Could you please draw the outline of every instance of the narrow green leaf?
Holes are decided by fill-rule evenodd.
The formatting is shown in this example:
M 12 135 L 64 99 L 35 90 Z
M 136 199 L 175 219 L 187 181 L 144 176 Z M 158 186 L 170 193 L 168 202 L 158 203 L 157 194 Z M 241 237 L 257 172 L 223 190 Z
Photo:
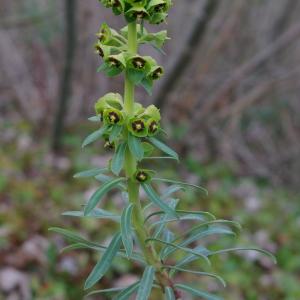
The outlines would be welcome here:
M 177 262 L 176 266 L 174 267 L 180 267 L 188 264 L 193 261 L 198 260 L 199 257 L 193 254 L 189 254 Z M 193 249 L 193 251 L 200 253 L 205 256 L 208 257 L 210 253 L 210 250 L 202 246 L 198 246 Z
M 112 299 L 115 300 L 128 300 L 131 296 L 134 293 L 138 290 L 140 283 L 139 281 L 135 283 L 126 288 L 116 296 Z
M 121 133 L 123 129 L 123 126 L 114 125 L 112 128 L 112 129 L 109 136 L 109 140 L 111 143 L 115 141 Z
M 128 258 L 131 257 L 133 250 L 133 240 L 131 222 L 132 214 L 134 206 L 133 202 L 132 204 L 131 202 L 124 210 L 121 217 L 121 231 L 123 244 L 125 248 Z
M 181 250 L 188 253 L 193 254 L 204 259 L 208 265 L 210 265 L 210 261 L 209 260 L 206 256 L 201 253 L 195 251 L 191 249 L 177 245 L 173 243 L 167 242 L 159 239 L 153 238 L 149 238 L 148 240 L 147 238 L 145 242 L 157 242 L 165 245 L 171 248 L 173 248 L 177 250 Z M 162 259 L 166 256 L 160 258 L 162 258 Z
M 143 159 L 144 155 L 144 149 L 140 140 L 131 134 L 128 134 L 128 144 L 130 151 L 135 158 L 139 161 L 140 161 Z
M 225 287 L 226 287 L 226 283 L 223 278 L 217 275 L 211 273 L 205 272 L 201 272 L 187 269 L 181 268 L 174 266 L 169 266 L 165 265 L 164 268 L 181 272 L 189 273 L 202 276 L 206 276 L 211 277 L 216 279 Z
M 193 184 L 183 182 L 169 179 L 159 178 L 152 178 L 152 181 L 156 181 L 170 183 L 182 186 L 188 186 L 199 189 L 200 190 L 204 192 L 208 195 L 208 191 L 204 188 L 200 186 Z
M 114 177 L 102 174 L 98 174 L 100 175 L 95 176 L 95 179 L 100 182 L 105 183 L 114 179 Z M 124 184 L 120 183 L 119 182 L 117 186 L 119 189 L 126 190 L 126 186 Z
M 164 202 L 159 197 L 151 186 L 145 183 L 142 183 L 142 186 L 149 199 L 159 207 L 167 214 L 177 217 L 177 215 L 175 211 L 169 206 Z
M 179 159 L 178 154 L 168 146 L 163 143 L 155 138 L 153 137 L 151 137 L 147 139 L 155 146 L 163 152 L 169 155 L 178 161 Z
M 94 122 L 100 122 L 101 120 L 100 116 L 91 116 L 93 117 L 88 118 L 89 121 Z
M 150 296 L 154 280 L 155 274 L 155 268 L 152 266 L 148 266 L 146 267 L 141 280 L 137 295 L 136 300 L 148 300 Z
M 82 147 L 83 148 L 88 145 L 102 137 L 103 135 L 106 131 L 108 127 L 107 126 L 103 126 L 103 127 L 89 135 L 90 136 L 87 136 L 83 142 Z
M 259 252 L 265 255 L 270 257 L 273 261 L 276 265 L 277 264 L 277 260 L 275 256 L 271 253 L 268 251 L 261 249 L 257 248 L 247 247 L 243 248 L 239 247 L 237 248 L 232 248 L 219 250 L 215 251 L 211 251 L 209 254 L 209 256 L 221 254 L 230 252 L 245 251 L 254 251 Z
M 106 251 L 107 247 L 100 245 L 91 245 L 80 243 L 75 243 L 63 248 L 61 251 L 61 252 L 65 252 L 73 250 L 82 249 L 89 249 L 100 252 L 102 253 Z M 142 256 L 138 253 L 137 252 L 133 252 L 132 256 L 131 254 L 131 259 L 140 263 L 143 265 L 146 265 L 146 263 Z M 126 258 L 127 260 L 127 256 L 124 250 L 123 251 L 122 249 L 118 251 L 117 256 L 121 257 L 122 258 Z
M 123 167 L 124 162 L 125 158 L 125 154 L 127 146 L 127 143 L 125 142 L 123 143 L 122 143 L 118 146 L 114 155 L 112 159 L 111 165 L 111 169 L 114 174 L 118 176 Z
M 103 255 L 99 262 L 96 265 L 88 277 L 85 283 L 84 290 L 88 289 L 95 285 L 99 280 L 103 277 L 110 267 L 113 260 L 117 254 L 120 248 L 121 244 L 121 237 L 120 233 L 117 233 L 113 238 Z
M 90 246 L 99 246 L 98 244 L 91 242 L 77 234 L 77 233 L 66 229 L 55 227 L 51 227 L 53 228 L 49 228 L 49 231 L 57 233 L 62 235 L 69 239 L 70 241 L 74 242 L 79 243 Z
M 185 190 L 183 189 L 185 188 L 179 185 L 171 185 L 171 186 L 167 188 L 164 192 L 161 197 L 162 199 L 166 199 L 172 195 L 173 194 L 181 190 Z
M 174 293 L 172 288 L 168 287 L 166 287 L 165 290 L 166 300 L 176 300 Z
M 184 284 L 175 284 L 175 287 L 186 292 L 187 292 L 192 295 L 199 297 L 201 297 L 208 300 L 222 300 L 224 299 L 217 296 L 194 288 L 186 285 Z
M 77 173 L 72 177 L 76 178 L 82 178 L 93 177 L 106 172 L 109 170 L 106 168 L 95 168 L 93 169 L 92 169 L 84 171 Z
M 123 290 L 125 288 L 109 288 L 111 289 L 96 290 L 91 292 L 86 295 L 85 296 L 85 297 L 89 297 L 94 295 L 103 294 L 109 294 L 119 292 Z
M 88 217 L 100 219 L 109 219 L 115 221 L 120 222 L 121 217 L 120 216 L 105 210 L 96 208 L 90 212 L 90 213 L 86 215 L 85 216 L 83 211 L 69 211 L 65 212 L 62 214 L 63 216 L 76 217 Z
M 125 179 L 123 178 L 117 178 L 103 184 L 92 196 L 88 201 L 88 202 L 84 210 L 84 215 L 87 216 L 96 206 L 101 200 L 108 191 L 109 191 L 117 185 L 122 181 Z
M 160 235 L 163 231 L 165 227 L 165 225 L 163 222 L 161 225 L 157 227 L 153 235 L 154 238 L 159 238 Z M 175 209 L 179 201 L 180 200 L 175 199 L 171 199 L 171 200 L 170 204 L 169 204 L 171 208 Z M 166 220 L 167 220 L 169 216 L 165 214 L 165 215 L 160 218 L 161 221 Z

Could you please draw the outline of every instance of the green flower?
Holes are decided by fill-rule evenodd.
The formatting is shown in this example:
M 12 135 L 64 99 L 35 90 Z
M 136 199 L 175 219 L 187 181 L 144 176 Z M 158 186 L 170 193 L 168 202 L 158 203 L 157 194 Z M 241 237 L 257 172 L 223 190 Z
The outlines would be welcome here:
M 147 125 L 146 127 L 146 122 L 143 118 L 139 118 L 135 117 L 131 119 L 130 118 L 128 125 L 128 129 L 134 136 L 141 137 L 146 137 L 148 134 Z
M 94 48 L 95 48 L 96 55 L 97 53 L 100 57 L 105 58 L 110 55 L 111 51 L 111 47 L 110 46 L 102 45 L 99 41 L 95 44 Z
M 161 120 L 161 116 L 160 111 L 155 105 L 151 105 L 147 107 L 144 112 L 143 115 L 144 116 L 148 118 L 152 118 L 153 119 L 157 122 L 159 122 Z
M 163 75 L 164 74 L 164 70 L 163 67 L 159 66 L 154 66 L 156 67 L 152 67 L 150 72 L 148 73 L 147 77 L 151 78 L 152 80 L 156 80 L 160 79 Z
M 125 3 L 124 0 L 111 0 L 113 13 L 116 15 L 120 15 L 123 11 L 124 12 L 125 7 Z
M 151 181 L 152 178 L 151 173 L 149 170 L 141 169 L 139 171 L 138 169 L 134 175 L 134 177 L 138 182 L 143 183 Z
M 112 3 L 112 0 L 99 0 L 99 2 L 103 4 L 106 8 L 110 8 L 112 5 L 111 1 Z
M 120 94 L 114 93 L 109 93 L 99 99 L 95 104 L 95 110 L 97 115 L 101 116 L 101 118 L 103 117 L 103 113 L 105 109 L 110 108 L 114 108 L 118 110 L 121 110 L 123 106 L 122 96 Z
M 172 4 L 172 1 L 170 0 L 151 0 L 148 5 L 147 8 L 148 9 L 150 14 L 155 13 L 166 13 L 170 8 Z
M 134 22 L 132 21 L 144 19 L 149 17 L 149 15 L 147 11 L 144 7 L 136 7 L 134 6 L 125 13 L 126 20 L 129 22 Z
M 155 119 L 151 118 L 148 120 L 147 121 L 148 135 L 151 136 L 153 136 L 157 134 L 160 128 L 160 125 Z
M 96 35 L 100 43 L 106 45 L 110 42 L 112 38 L 112 34 L 111 30 L 107 24 L 105 23 L 103 23 L 100 28 Z
M 155 13 L 151 15 L 149 19 L 149 23 L 152 24 L 159 24 L 165 21 L 168 16 L 168 14 L 166 13 Z
M 103 118 L 105 123 L 110 125 L 114 125 L 119 124 L 117 125 L 122 125 L 124 121 L 124 118 L 122 113 L 120 110 L 112 108 L 105 108 L 103 112 Z
M 126 0 L 126 2 L 133 6 L 137 6 L 141 7 L 146 5 L 147 1 L 148 0 Z

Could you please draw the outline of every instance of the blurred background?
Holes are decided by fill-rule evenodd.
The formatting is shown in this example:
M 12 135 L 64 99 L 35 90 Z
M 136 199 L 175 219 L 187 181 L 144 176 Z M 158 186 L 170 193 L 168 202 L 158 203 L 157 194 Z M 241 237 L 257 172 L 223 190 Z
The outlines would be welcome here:
M 166 67 L 166 75 L 156 87 L 152 98 L 138 90 L 136 99 L 147 105 L 154 100 L 164 116 L 164 126 L 169 134 L 169 142 L 182 157 L 181 166 L 168 162 L 155 166 L 165 176 L 182 179 L 205 186 L 210 191 L 207 197 L 190 190 L 183 199 L 183 206 L 210 211 L 218 217 L 240 221 L 244 229 L 234 245 L 255 245 L 276 253 L 278 264 L 274 265 L 266 258 L 250 253 L 223 256 L 215 260 L 214 269 L 228 281 L 228 288 L 221 292 L 226 300 L 300 300 L 300 41 L 300 2 L 293 0 L 174 0 L 175 5 L 171 12 L 167 26 L 171 39 L 165 47 L 166 55 L 144 49 Z M 95 0 L 0 0 L 0 224 L 0 300 L 19 300 L 78 300 L 83 299 L 82 284 L 97 259 L 97 254 L 83 251 L 60 254 L 59 250 L 67 244 L 64 239 L 47 231 L 50 226 L 62 226 L 80 231 L 83 235 L 105 243 L 111 236 L 113 224 L 85 219 L 80 221 L 60 216 L 63 211 L 77 209 L 97 187 L 97 183 L 89 180 L 76 180 L 71 176 L 77 171 L 97 166 L 104 166 L 110 154 L 102 149 L 101 143 L 82 150 L 81 145 L 83 138 L 95 129 L 95 124 L 87 122 L 87 118 L 93 115 L 93 103 L 108 91 L 122 92 L 123 81 L 121 77 L 112 80 L 95 71 L 101 62 L 93 50 L 95 34 L 103 20 L 116 28 L 126 25 L 120 17 L 115 17 Z M 124 285 L 135 280 L 142 269 L 123 260 L 115 263 L 113 268 L 99 286 L 103 288 Z M 123 206 L 117 195 L 113 194 L 103 203 L 107 209 Z M 200 284 L 212 291 L 218 290 L 214 281 L 201 279 Z M 184 280 L 199 282 L 198 278 L 191 276 Z M 92 299 L 110 299 L 98 296 Z

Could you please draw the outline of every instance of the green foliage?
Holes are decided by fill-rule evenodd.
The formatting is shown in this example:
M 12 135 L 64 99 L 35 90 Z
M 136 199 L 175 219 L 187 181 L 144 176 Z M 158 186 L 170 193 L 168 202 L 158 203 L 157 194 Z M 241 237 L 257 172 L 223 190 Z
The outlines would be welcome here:
M 100 187 L 95 191 L 87 202 L 82 211 L 71 211 L 64 213 L 64 216 L 111 220 L 119 227 L 107 247 L 97 243 L 91 242 L 71 231 L 59 228 L 50 229 L 68 238 L 73 243 L 63 250 L 88 249 L 101 253 L 101 257 L 86 280 L 84 289 L 89 289 L 99 282 L 111 267 L 115 258 L 119 257 L 139 262 L 144 270 L 139 281 L 127 287 L 98 290 L 89 294 L 106 293 L 115 296 L 111 299 L 129 299 L 135 292 L 137 300 L 148 300 L 155 287 L 168 299 L 179 299 L 182 291 L 203 299 L 214 300 L 222 299 L 207 292 L 182 284 L 175 284 L 172 277 L 178 272 L 211 277 L 225 285 L 223 278 L 213 273 L 194 269 L 191 264 L 199 261 L 204 270 L 211 267 L 211 258 L 228 252 L 249 250 L 272 256 L 266 251 L 251 247 L 245 248 L 219 247 L 219 237 L 235 237 L 239 224 L 232 221 L 218 220 L 208 212 L 178 209 L 181 200 L 176 197 L 178 191 L 184 192 L 186 187 L 192 187 L 207 193 L 205 189 L 199 186 L 169 179 L 153 177 L 154 171 L 145 169 L 143 165 L 145 160 L 156 159 L 153 155 L 154 148 L 167 156 L 157 158 L 179 160 L 178 154 L 159 139 L 163 131 L 160 125 L 161 116 L 159 109 L 152 105 L 145 107 L 135 101 L 135 86 L 143 86 L 150 94 L 154 82 L 162 77 L 164 70 L 152 57 L 138 55 L 139 45 L 146 44 L 161 48 L 167 38 L 167 32 L 149 33 L 144 27 L 144 21 L 154 24 L 163 23 L 172 4 L 171 0 L 99 0 L 106 7 L 111 8 L 116 15 L 123 14 L 129 24 L 118 32 L 104 23 L 99 29 L 95 46 L 96 53 L 101 57 L 102 63 L 98 70 L 110 77 L 116 76 L 122 73 L 125 75 L 125 89 L 124 96 L 114 93 L 109 93 L 100 98 L 95 105 L 95 115 L 89 119 L 100 127 L 85 139 L 82 146 L 84 147 L 98 140 L 102 140 L 105 148 L 113 152 L 107 168 L 84 171 L 76 174 L 74 178 L 84 178 L 93 177 L 101 183 Z M 120 214 L 112 213 L 98 207 L 105 196 L 113 189 L 121 190 L 124 208 Z M 154 186 L 155 182 L 170 185 L 163 194 Z M 191 227 L 180 234 L 174 224 L 180 226 L 184 222 Z M 140 188 L 145 192 L 148 202 L 144 205 L 140 198 Z

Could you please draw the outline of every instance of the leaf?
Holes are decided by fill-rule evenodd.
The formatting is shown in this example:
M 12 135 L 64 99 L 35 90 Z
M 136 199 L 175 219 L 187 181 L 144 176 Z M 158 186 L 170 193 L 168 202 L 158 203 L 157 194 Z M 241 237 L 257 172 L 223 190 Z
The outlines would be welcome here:
M 145 76 L 145 72 L 143 71 L 136 70 L 132 68 L 127 71 L 128 78 L 129 76 L 130 81 L 136 85 L 141 83 L 141 82 Z
M 93 177 L 105 172 L 109 170 L 106 168 L 95 168 L 93 169 L 92 169 L 84 171 L 77 173 L 72 177 L 76 178 L 82 178 Z
M 177 263 L 175 267 L 178 267 L 189 264 L 189 263 L 194 261 L 198 259 L 198 256 L 197 256 L 193 254 L 189 254 L 183 258 L 179 261 Z M 205 256 L 208 257 L 210 253 L 210 250 L 202 246 L 198 246 L 192 250 L 198 253 L 200 253 Z
M 149 137 L 148 140 L 155 146 L 163 152 L 169 155 L 178 161 L 179 161 L 179 158 L 177 153 L 168 146 L 163 143 L 155 138 L 153 137 Z
M 84 215 L 87 216 L 96 206 L 99 203 L 106 193 L 116 186 L 122 181 L 125 179 L 123 178 L 117 178 L 103 184 L 92 196 L 88 201 L 88 202 L 84 210 Z
M 153 284 L 155 275 L 155 269 L 153 266 L 149 266 L 147 267 L 146 267 L 141 280 L 137 295 L 136 300 L 145 300 L 149 299 L 149 295 L 150 296 Z
M 188 253 L 193 254 L 204 259 L 207 263 L 209 266 L 210 264 L 210 262 L 208 258 L 201 253 L 199 253 L 191 249 L 183 247 L 179 245 L 177 245 L 173 243 L 167 242 L 159 239 L 153 238 L 149 238 L 144 242 L 151 242 L 151 241 L 160 243 L 165 245 L 171 248 L 173 248 L 177 250 L 181 250 Z M 166 256 L 160 258 L 162 258 L 162 259 Z M 165 249 L 167 249 L 166 247 Z
M 103 277 L 110 267 L 113 260 L 117 254 L 120 248 L 121 242 L 121 237 L 120 233 L 117 233 L 113 238 L 103 255 L 99 262 L 96 265 L 88 277 L 85 283 L 84 290 L 88 289 L 95 285 L 99 280 Z
M 247 247 L 243 248 L 239 247 L 237 248 L 222 249 L 220 250 L 214 251 L 210 251 L 209 256 L 226 253 L 230 252 L 243 251 L 254 251 L 259 252 L 268 256 L 272 259 L 275 264 L 277 264 L 277 260 L 275 256 L 271 253 L 268 251 L 262 249 L 256 248 Z
M 128 134 L 128 143 L 129 149 L 133 156 L 139 161 L 140 161 L 143 159 L 144 155 L 144 149 L 140 140 L 131 134 Z
M 137 291 L 140 285 L 140 283 L 139 281 L 135 283 L 126 288 L 116 296 L 112 299 L 115 300 L 128 300 L 133 293 Z
M 173 194 L 181 190 L 183 190 L 185 189 L 181 186 L 177 185 L 171 185 L 171 186 L 167 188 L 164 192 L 161 197 L 162 199 L 166 199 Z
M 156 193 L 151 186 L 145 183 L 143 183 L 141 184 L 145 192 L 151 201 L 161 208 L 165 213 L 173 216 L 177 218 L 177 214 L 176 213 L 173 209 L 160 199 L 160 198 Z
M 191 287 L 184 284 L 175 284 L 175 287 L 186 292 L 187 292 L 192 295 L 199 297 L 201 297 L 208 300 L 223 300 L 223 298 L 221 298 L 212 294 L 196 289 Z
M 166 300 L 176 300 L 174 293 L 172 288 L 168 287 L 165 288 Z
M 201 272 L 187 269 L 179 268 L 175 266 L 169 266 L 167 265 L 163 267 L 165 268 L 177 271 L 189 273 L 197 275 L 206 276 L 211 277 L 216 279 L 225 287 L 226 287 L 226 283 L 223 278 L 217 275 L 211 273 L 205 272 Z
M 100 219 L 109 219 L 115 221 L 120 222 L 121 217 L 120 216 L 105 210 L 96 208 L 95 209 L 91 211 L 88 215 L 84 215 L 84 212 L 80 211 L 69 211 L 65 212 L 62 214 L 63 216 L 76 217 L 88 217 Z
M 121 231 L 123 244 L 125 248 L 128 258 L 131 257 L 133 250 L 133 241 L 131 225 L 131 221 L 134 205 L 133 203 L 130 203 L 124 210 L 121 217 Z
M 94 142 L 103 136 L 103 134 L 107 131 L 108 127 L 106 126 L 104 126 L 98 130 L 93 132 L 93 133 L 86 137 L 84 141 L 83 140 L 82 148 L 83 148 L 88 145 Z
M 106 251 L 107 247 L 99 245 L 91 245 L 80 243 L 76 243 L 63 248 L 61 251 L 61 252 L 65 252 L 78 249 L 89 249 L 101 252 L 101 253 Z M 137 252 L 133 252 L 131 259 L 136 261 L 144 265 L 146 265 L 146 263 L 142 256 L 138 253 Z M 124 250 L 122 250 L 122 249 L 118 251 L 117 256 L 128 259 L 127 258 L 127 256 Z
M 115 141 L 121 133 L 123 129 L 123 127 L 118 125 L 114 125 L 112 128 L 112 129 L 109 135 L 109 142 L 111 143 Z
M 141 81 L 140 85 L 145 89 L 148 94 L 148 95 L 152 95 L 153 84 L 153 80 L 146 78 L 145 78 Z
M 100 122 L 101 121 L 101 117 L 99 116 L 93 116 L 87 119 L 90 121 L 93 122 Z
M 203 191 L 208 195 L 208 191 L 204 188 L 200 186 L 193 184 L 183 182 L 169 179 L 159 178 L 152 178 L 152 181 L 156 181 L 170 183 L 182 186 L 188 186 L 196 188 Z
M 160 235 L 165 227 L 165 224 L 163 223 L 157 228 L 156 229 L 153 235 L 154 238 L 159 238 Z M 175 209 L 179 201 L 175 199 L 172 199 L 170 203 L 170 207 L 174 209 Z M 168 215 L 165 215 L 161 217 L 161 221 L 168 219 Z
M 127 143 L 125 142 L 123 143 L 122 143 L 118 146 L 114 155 L 112 159 L 111 165 L 111 169 L 114 174 L 118 176 L 123 167 L 124 162 L 125 158 L 125 154 L 127 146 Z
M 92 242 L 91 242 L 72 231 L 66 229 L 55 227 L 51 227 L 53 228 L 49 228 L 49 231 L 57 233 L 62 235 L 66 237 L 71 241 L 73 242 L 80 243 L 87 246 L 101 246 L 97 244 Z
M 119 292 L 123 290 L 123 288 L 109 288 L 111 289 L 96 290 L 91 292 L 86 295 L 85 296 L 85 297 L 89 297 L 94 295 L 101 294 Z

